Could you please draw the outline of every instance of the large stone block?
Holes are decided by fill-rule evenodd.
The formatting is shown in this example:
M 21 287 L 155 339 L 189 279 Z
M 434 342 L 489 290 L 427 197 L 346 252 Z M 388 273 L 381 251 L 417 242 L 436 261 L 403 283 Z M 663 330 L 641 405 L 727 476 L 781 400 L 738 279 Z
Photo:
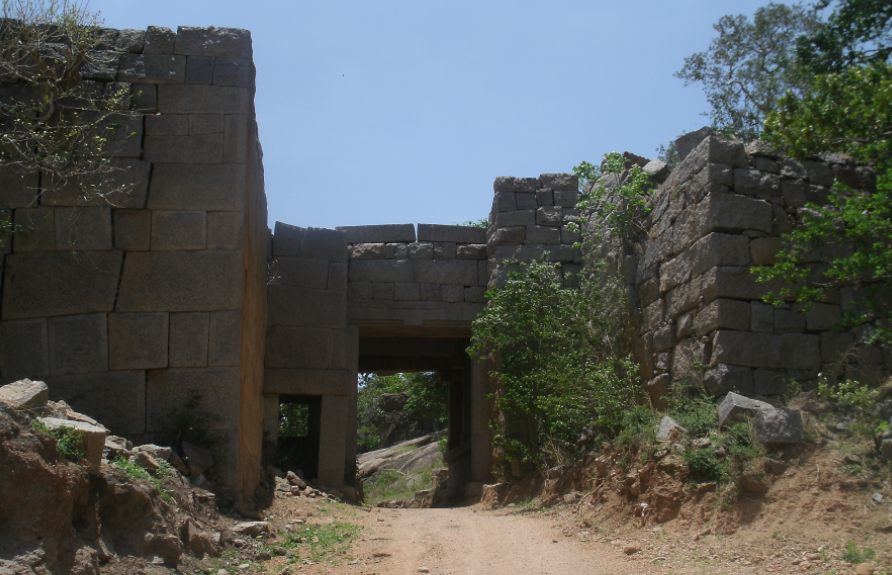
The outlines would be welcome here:
M 666 319 L 673 319 L 685 312 L 689 311 L 697 307 L 701 300 L 701 294 L 702 278 L 699 276 L 694 278 L 689 282 L 678 286 L 667 293 L 665 297 L 666 303 Z
M 14 223 L 18 230 L 13 236 L 14 248 L 15 253 L 54 251 L 56 247 L 55 238 L 55 209 L 50 207 L 35 207 L 24 209 L 17 209 L 14 213 Z
M 494 182 L 494 192 L 535 192 L 539 187 L 539 178 L 520 178 L 508 176 L 509 177 L 497 177 Z
M 127 82 L 135 84 L 181 84 L 185 81 L 186 73 L 186 57 L 168 54 L 123 54 L 121 56 L 117 78 L 118 82 Z
M 821 303 L 814 303 L 805 315 L 807 323 L 806 329 L 809 331 L 828 331 L 835 327 L 842 319 L 841 306 Z
M 718 407 L 719 426 L 723 427 L 727 424 L 733 423 L 741 420 L 748 416 L 753 416 L 759 411 L 766 409 L 773 409 L 772 405 L 766 402 L 746 397 L 730 391 Z
M 0 169 L 0 207 L 11 208 L 21 208 L 34 207 L 37 203 L 39 186 L 37 173 L 23 174 L 14 168 L 3 165 Z
M 158 86 L 158 108 L 161 113 L 184 114 L 248 114 L 250 107 L 250 100 L 247 88 L 206 85 L 176 85 L 172 84 Z
M 757 441 L 762 445 L 771 446 L 805 443 L 804 428 L 802 416 L 800 411 L 791 409 L 772 409 L 759 410 L 756 414 L 753 423 L 753 430 Z
M 245 187 L 245 166 L 241 164 L 155 164 L 146 206 L 153 210 L 193 210 L 238 211 L 244 210 L 246 194 Z
M 456 242 L 434 242 L 434 259 L 456 259 Z
M 185 80 L 185 84 L 209 84 L 213 83 L 214 77 L 215 58 L 200 56 L 187 56 Z
M 105 371 L 109 368 L 107 313 L 96 313 L 95 314 L 79 315 L 51 318 L 48 325 L 48 332 L 50 367 L 50 372 L 53 376 Z
M 758 300 L 771 291 L 777 292 L 779 286 L 777 281 L 766 283 L 757 283 L 754 276 L 748 267 L 732 267 L 722 266 L 711 269 L 702 276 L 702 294 L 706 302 L 719 298 Z
M 13 254 L 7 257 L 4 277 L 3 320 L 109 311 L 113 310 L 123 254 L 119 251 L 101 252 Z
M 330 262 L 325 260 L 289 257 L 277 257 L 271 264 L 271 275 L 270 284 L 285 285 L 323 290 L 328 288 L 328 278 Z
M 288 286 L 271 285 L 268 289 L 268 307 L 270 311 L 270 324 L 287 325 L 299 327 L 315 327 L 338 328 L 343 329 L 346 324 L 346 293 L 342 291 L 318 290 Z
M 266 369 L 264 375 L 264 394 L 272 393 L 284 395 L 348 395 L 348 370 L 307 370 L 285 369 Z
M 772 205 L 765 201 L 736 194 L 726 193 L 714 193 L 707 196 L 701 203 L 697 209 L 696 220 L 696 227 L 699 235 L 705 235 L 711 232 L 741 232 L 747 230 L 761 231 L 765 233 L 770 233 L 772 229 Z
M 704 374 L 703 382 L 705 391 L 710 394 L 717 397 L 733 391 L 740 394 L 749 395 L 754 394 L 754 387 L 752 369 L 745 367 L 734 366 L 723 364 L 718 364 Z
M 143 52 L 146 54 L 172 54 L 175 46 L 176 34 L 173 30 L 165 27 L 153 26 L 149 26 L 144 36 L 144 47 Z
M 225 121 L 226 129 L 224 134 L 223 161 L 229 163 L 246 163 L 248 154 L 248 128 L 247 115 L 229 115 L 225 116 Z
M 560 227 L 563 222 L 563 208 L 559 206 L 545 206 L 538 208 L 536 215 L 536 224 L 543 226 L 555 226 Z
M 787 392 L 787 385 L 790 377 L 787 371 L 779 370 L 755 369 L 753 372 L 753 382 L 754 394 L 762 396 L 776 396 Z
M 346 290 L 348 283 L 348 264 L 344 263 L 336 263 L 334 262 L 329 264 L 329 277 L 327 289 L 332 290 Z
M 464 301 L 464 294 L 465 288 L 458 285 L 440 285 L 441 300 L 445 302 L 455 303 Z
M 841 361 L 844 356 L 854 351 L 855 347 L 855 338 L 853 334 L 849 333 L 842 333 L 838 334 L 830 333 L 821 334 L 821 343 L 822 361 L 826 363 L 835 363 Z
M 124 264 L 116 312 L 181 311 L 210 311 L 238 309 L 241 303 L 242 281 L 242 259 L 240 251 L 155 251 L 129 253 Z
M 515 193 L 515 202 L 518 210 L 532 209 L 535 210 L 538 206 L 537 193 L 519 193 Z
M 119 208 L 145 208 L 151 164 L 134 158 L 110 159 L 108 165 L 111 171 L 97 176 L 84 177 L 61 183 L 55 183 L 50 174 L 44 174 L 40 201 L 42 205 L 65 206 L 109 206 Z
M 149 251 L 151 244 L 151 228 L 152 212 L 148 210 L 113 209 L 114 248 L 130 251 Z
M 348 254 L 346 236 L 345 232 L 330 229 L 309 227 L 305 232 L 299 255 L 306 258 L 323 259 L 335 262 L 348 262 Z
M 62 419 L 50 417 L 39 417 L 40 423 L 51 432 L 63 429 L 73 429 L 78 431 L 80 436 L 79 447 L 83 454 L 83 461 L 89 473 L 94 475 L 99 474 L 105 440 L 108 435 L 108 430 L 103 427 L 98 426 L 82 421 Z
M 494 250 L 501 246 L 519 245 L 524 244 L 526 235 L 526 226 L 515 226 L 495 229 L 487 243 L 490 249 Z
M 789 369 L 808 371 L 821 366 L 821 360 L 819 339 L 818 335 L 794 334 L 773 335 L 765 333 L 719 330 L 714 338 L 711 364 L 716 365 L 721 363 L 741 366 Z
M 500 212 L 495 215 L 494 228 L 500 228 L 519 226 L 530 226 L 535 224 L 536 214 L 535 210 L 531 209 L 519 210 L 511 212 Z
M 240 212 L 208 212 L 206 221 L 207 231 L 207 249 L 236 249 L 240 248 L 243 240 L 244 218 L 244 214 Z
M 450 284 L 466 286 L 476 286 L 478 282 L 477 262 L 472 260 L 415 260 L 414 265 L 414 280 L 408 280 L 420 283 L 443 284 Z
M 415 228 L 413 224 L 386 224 L 381 225 L 340 226 L 335 229 L 346 233 L 346 242 L 349 244 L 364 243 L 393 242 L 416 242 Z
M 190 27 L 180 26 L 177 31 L 174 53 L 179 54 L 226 58 L 251 58 L 253 53 L 251 35 L 250 31 L 243 29 L 219 27 Z
M 420 284 L 416 283 L 396 283 L 394 286 L 393 299 L 399 301 L 420 301 L 421 297 Z
M 693 244 L 687 252 L 687 256 L 691 261 L 691 276 L 697 276 L 716 266 L 744 266 L 750 264 L 749 251 L 749 240 L 746 236 L 717 233 L 710 233 Z M 683 253 L 680 257 L 685 257 Z
M 0 324 L 0 373 L 5 380 L 23 377 L 40 378 L 49 375 L 49 353 L 47 320 L 43 318 L 17 321 L 5 321 Z
M 275 225 L 273 237 L 273 255 L 277 257 L 282 256 L 292 256 L 296 257 L 300 255 L 301 247 L 306 234 L 306 228 L 295 226 L 277 221 Z
M 716 299 L 711 302 L 704 308 L 697 313 L 693 326 L 699 335 L 707 334 L 717 329 L 724 328 L 728 329 L 746 331 L 750 330 L 751 307 L 748 302 L 734 300 Z
M 372 299 L 381 300 L 393 300 L 395 290 L 394 283 L 390 282 L 375 282 L 371 284 L 372 286 Z
M 780 180 L 778 176 L 760 171 L 747 169 L 734 169 L 734 188 L 735 192 L 748 195 L 769 196 L 781 196 Z
M 487 260 L 487 244 L 470 244 L 468 245 L 458 245 L 456 255 L 458 259 Z
M 537 225 L 527 227 L 524 244 L 561 244 L 561 229 L 556 227 Z
M 33 381 L 26 378 L 0 387 L 0 402 L 10 405 L 15 409 L 20 410 L 32 410 L 41 408 L 47 405 L 48 397 L 48 387 L 43 381 Z
M 574 190 L 571 191 L 567 190 L 554 190 L 554 205 L 572 209 L 575 208 L 578 201 L 579 195 L 578 191 Z
M 806 171 L 810 183 L 817 186 L 832 186 L 835 180 L 833 172 L 829 165 L 822 162 L 810 161 L 801 162 Z
M 434 263 L 443 264 L 457 262 L 446 262 L 431 260 L 351 260 L 349 268 L 349 282 L 356 282 L 364 281 L 373 282 L 397 282 L 408 283 L 416 281 L 415 276 L 415 267 L 421 265 L 430 265 Z M 442 282 L 426 282 L 430 283 L 444 283 Z
M 326 369 L 329 364 L 329 355 L 331 344 L 331 330 L 322 328 L 311 328 L 275 325 L 271 325 L 267 332 L 265 356 L 265 368 L 306 369 Z
M 93 207 L 89 208 L 69 207 L 57 207 L 55 211 L 55 229 L 56 249 L 61 251 L 68 250 L 107 250 L 112 248 L 112 233 L 111 210 L 107 207 Z
M 208 367 L 209 316 L 208 312 L 169 313 L 169 366 L 174 367 Z
M 386 249 L 384 243 L 358 243 L 350 247 L 350 260 L 381 260 L 386 259 Z
M 492 207 L 492 212 L 500 212 L 515 211 L 517 208 L 514 192 L 495 192 Z
M 202 211 L 165 211 L 157 210 L 152 212 L 151 250 L 203 250 L 207 247 L 206 213 Z
M 218 311 L 209 313 L 208 366 L 213 367 L 236 366 L 240 365 L 241 345 L 241 311 Z
M 168 341 L 169 325 L 168 314 L 163 312 L 145 313 L 109 314 L 108 321 L 109 348 L 108 352 L 109 368 L 113 370 L 126 370 L 168 367 Z
M 107 427 L 116 435 L 131 435 L 146 432 L 146 373 L 142 371 L 110 371 L 102 373 L 88 373 L 47 378 L 46 382 L 49 387 L 49 398 L 54 401 L 64 401 L 76 411 L 88 415 Z
M 539 183 L 539 187 L 562 191 L 570 191 L 575 192 L 578 188 L 578 178 L 575 174 L 569 173 L 555 173 L 551 174 L 541 174 L 538 179 Z
M 173 418 L 178 414 L 186 414 L 187 404 L 196 399 L 196 410 L 208 415 L 206 425 L 209 430 L 238 428 L 239 400 L 239 367 L 214 367 L 212 368 L 187 368 L 151 370 L 147 372 L 146 397 L 146 432 L 169 431 L 173 426 Z
M 190 164 L 198 164 L 202 163 L 217 164 L 223 162 L 223 154 L 224 134 L 203 134 L 199 135 L 177 136 L 145 136 L 144 141 L 144 159 L 154 163 L 162 163 L 173 164 L 177 163 Z
M 408 244 L 404 243 L 387 243 L 385 246 L 385 257 L 388 259 L 408 259 Z
M 481 244 L 486 242 L 486 228 L 471 226 L 443 225 L 430 224 L 418 224 L 418 241 L 439 242 L 449 242 L 473 244 Z
M 248 59 L 234 58 L 217 58 L 214 73 L 213 84 L 220 86 L 250 86 L 254 78 L 254 68 L 252 60 Z
M 131 53 L 142 53 L 144 48 L 145 43 L 146 31 L 138 29 L 126 29 L 120 31 L 116 44 L 116 48 L 122 52 Z

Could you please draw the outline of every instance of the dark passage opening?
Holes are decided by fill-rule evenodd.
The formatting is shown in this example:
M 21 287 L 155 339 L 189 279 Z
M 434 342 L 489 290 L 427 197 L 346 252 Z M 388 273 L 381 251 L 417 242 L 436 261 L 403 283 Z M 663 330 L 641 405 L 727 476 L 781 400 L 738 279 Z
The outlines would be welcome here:
M 280 395 L 278 439 L 274 465 L 281 469 L 300 470 L 305 478 L 313 479 L 318 476 L 319 449 L 321 432 L 321 396 L 301 395 Z

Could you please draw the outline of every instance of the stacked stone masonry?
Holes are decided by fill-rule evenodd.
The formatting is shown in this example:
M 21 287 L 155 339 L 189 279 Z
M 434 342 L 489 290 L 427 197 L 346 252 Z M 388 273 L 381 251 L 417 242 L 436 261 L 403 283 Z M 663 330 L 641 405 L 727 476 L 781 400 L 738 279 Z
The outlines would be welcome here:
M 128 184 L 128 190 L 106 196 L 85 196 L 77 185 L 57 184 L 45 174 L 18 175 L 7 170 L 0 172 L 0 206 L 12 210 L 13 221 L 27 230 L 4 240 L 2 316 L 0 323 L 0 374 L 4 383 L 24 377 L 46 381 L 52 400 L 64 400 L 122 434 L 147 441 L 171 428 L 174 416 L 196 395 L 201 411 L 216 414 L 206 423 L 229 458 L 218 471 L 221 482 L 235 488 L 239 449 L 241 356 L 244 337 L 241 330 L 244 303 L 248 204 L 253 203 L 264 223 L 260 233 L 267 235 L 262 178 L 248 179 L 259 163 L 253 104 L 254 80 L 251 37 L 248 31 L 222 28 L 180 28 L 177 32 L 153 26 L 147 30 L 106 31 L 109 50 L 98 58 L 105 65 L 84 72 L 88 87 L 100 94 L 123 88 L 131 93 L 130 109 L 113 114 L 110 123 L 112 161 L 119 169 L 106 184 Z
M 871 190 L 877 185 L 873 171 L 838 155 L 802 162 L 781 156 L 764 143 L 756 142 L 748 147 L 710 133 L 692 149 L 653 196 L 644 253 L 627 253 L 622 265 L 635 300 L 634 316 L 640 333 L 639 354 L 651 394 L 659 398 L 673 382 L 691 378 L 701 380 L 707 391 L 718 396 L 732 390 L 747 395 L 775 396 L 784 393 L 789 382 L 814 382 L 819 374 L 876 382 L 892 368 L 890 351 L 857 343 L 866 339 L 873 327 L 868 323 L 849 333 L 832 332 L 845 313 L 858 307 L 860 292 L 853 287 L 830 287 L 825 299 L 804 313 L 801 304 L 767 305 L 761 298 L 769 292 L 778 293 L 780 283 L 757 283 L 751 267 L 772 264 L 782 245 L 781 234 L 789 232 L 808 210 L 806 203 L 826 204 L 835 180 L 856 189 Z M 830 286 L 832 282 L 822 274 L 830 262 L 851 253 L 845 245 L 833 244 L 808 254 L 802 264 L 809 268 L 812 281 Z

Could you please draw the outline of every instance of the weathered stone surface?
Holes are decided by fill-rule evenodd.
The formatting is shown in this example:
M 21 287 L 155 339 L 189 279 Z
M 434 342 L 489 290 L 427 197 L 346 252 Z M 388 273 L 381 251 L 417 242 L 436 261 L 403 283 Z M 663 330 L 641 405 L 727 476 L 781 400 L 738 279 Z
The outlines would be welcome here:
M 844 354 L 854 351 L 855 339 L 852 333 L 842 333 L 838 334 L 830 333 L 821 334 L 821 343 L 822 361 L 826 363 L 832 363 L 840 361 Z
M 653 331 L 653 350 L 656 352 L 664 351 L 673 347 L 676 343 L 675 328 L 671 323 L 666 325 Z
M 434 259 L 444 260 L 445 259 L 456 259 L 457 247 L 456 242 L 434 242 Z
M 554 206 L 558 206 L 570 209 L 575 208 L 578 201 L 579 195 L 578 191 L 574 190 L 554 190 Z
M 688 256 L 691 260 L 691 276 L 697 276 L 716 266 L 743 266 L 749 264 L 749 241 L 746 236 L 717 233 L 710 233 L 696 242 L 689 248 Z
M 155 164 L 146 205 L 150 210 L 192 210 L 243 211 L 245 202 L 245 166 L 238 164 L 224 164 L 220 165 L 202 164 Z
M 22 174 L 13 168 L 8 166 L 2 166 L 0 169 L 0 207 L 17 208 L 22 208 L 33 207 L 37 204 L 38 184 L 38 173 L 26 174 Z
M 327 369 L 329 361 L 329 352 L 331 345 L 331 330 L 322 328 L 310 328 L 274 325 L 269 327 L 267 334 L 265 357 L 265 368 L 308 369 Z
M 360 281 L 355 282 L 350 282 L 348 285 L 348 297 L 354 299 L 370 299 L 372 296 L 372 285 L 370 282 Z
M 486 287 L 465 287 L 464 290 L 464 301 L 468 302 L 481 303 L 485 303 L 486 299 L 485 297 Z
M 753 301 L 751 304 L 751 330 L 757 332 L 773 332 L 774 328 L 774 312 L 773 307 L 758 301 Z
M 48 207 L 35 207 L 24 209 L 17 209 L 14 213 L 14 222 L 19 231 L 13 235 L 15 253 L 54 251 L 56 246 L 55 239 L 55 209 Z
M 492 250 L 500 246 L 511 245 L 519 245 L 525 243 L 526 231 L 526 226 L 515 226 L 496 229 L 490 237 L 487 244 Z
M 515 199 L 515 194 L 512 192 L 496 192 L 493 199 L 492 210 L 494 212 L 500 212 L 515 211 L 517 207 Z
M 112 248 L 111 210 L 106 207 L 89 208 L 67 207 L 60 207 L 55 209 L 55 231 L 56 249 L 61 251 L 68 250 L 106 250 Z
M 131 84 L 131 106 L 132 110 L 147 113 L 157 113 L 158 109 L 157 96 L 157 86 L 149 84 Z
M 436 284 L 419 284 L 421 293 L 421 297 L 422 301 L 441 301 L 441 296 L 440 285 Z
M 79 374 L 47 378 L 50 400 L 66 402 L 75 410 L 94 418 L 110 429 L 119 434 L 137 434 L 145 432 L 145 371 L 121 371 Z
M 752 369 L 745 367 L 734 366 L 723 364 L 718 364 L 704 374 L 703 384 L 707 393 L 717 397 L 733 391 L 742 394 L 754 394 L 754 387 Z
M 206 213 L 202 211 L 165 211 L 157 210 L 152 212 L 151 250 L 204 250 L 207 244 Z
M 710 232 L 739 232 L 747 230 L 754 230 L 770 233 L 772 229 L 772 205 L 765 201 L 736 194 L 724 193 L 715 193 L 707 196 L 698 208 L 696 216 L 696 227 L 700 234 L 704 235 Z
M 374 282 L 372 285 L 372 298 L 378 300 L 394 300 L 394 283 L 390 282 Z
M 214 77 L 215 58 L 199 56 L 187 56 L 185 79 L 185 84 L 209 84 L 213 83 Z
M 394 286 L 394 290 L 393 299 L 399 301 L 420 301 L 421 297 L 420 284 L 416 283 L 396 283 Z
M 169 313 L 169 366 L 174 367 L 206 367 L 208 363 L 209 317 L 208 312 Z
M 148 210 L 138 210 L 124 209 L 112 211 L 114 235 L 114 248 L 130 251 L 149 251 L 151 243 L 151 224 L 152 212 Z
M 501 228 L 517 226 L 526 226 L 534 224 L 536 215 L 534 210 L 530 209 L 525 209 L 512 212 L 501 212 L 496 214 L 494 224 L 495 228 Z
M 661 181 L 668 177 L 671 170 L 666 162 L 656 159 L 647 163 L 643 169 L 645 173 L 657 180 Z
M 346 324 L 346 292 L 327 290 L 323 291 L 289 286 L 270 285 L 268 289 L 268 295 L 270 314 L 270 324 L 289 325 L 301 327 L 318 327 L 343 328 Z
M 802 164 L 808 175 L 808 179 L 811 184 L 818 186 L 832 186 L 834 182 L 834 175 L 832 169 L 826 164 L 822 162 L 808 161 L 804 161 Z
M 161 113 L 182 114 L 247 114 L 249 110 L 249 96 L 246 88 L 202 85 L 165 84 L 158 86 L 158 108 Z
M 494 182 L 494 192 L 535 192 L 539 187 L 539 178 L 497 177 Z
M 168 54 L 173 53 L 176 39 L 176 33 L 172 30 L 165 27 L 149 26 L 144 36 L 144 47 L 143 52 L 147 54 Z
M 774 331 L 777 333 L 801 333 L 805 330 L 806 320 L 803 314 L 798 312 L 780 309 L 774 309 Z
M 536 224 L 543 226 L 561 226 L 563 222 L 563 212 L 561 206 L 545 206 L 538 209 L 536 213 Z
M 408 259 L 408 244 L 404 243 L 387 243 L 385 246 L 385 259 Z
M 770 291 L 777 291 L 778 281 L 766 283 L 757 283 L 754 276 L 747 267 L 720 266 L 711 269 L 702 276 L 701 294 L 707 302 L 717 298 L 745 299 L 750 300 L 759 300 Z
M 164 54 L 122 54 L 117 77 L 117 81 L 137 84 L 183 84 L 186 74 L 186 57 Z
M 763 172 L 767 172 L 770 174 L 780 174 L 780 166 L 775 162 L 767 158 L 759 157 L 755 159 L 755 169 Z
M 397 242 L 416 242 L 415 228 L 413 224 L 387 224 L 385 225 L 345 226 L 336 227 L 335 230 L 346 232 L 346 240 L 347 244 L 368 243 Z
M 539 187 L 565 191 L 576 191 L 578 188 L 578 178 L 575 174 L 569 173 L 556 173 L 552 174 L 541 174 L 538 179 Z
M 753 429 L 757 441 L 763 445 L 770 446 L 804 443 L 804 427 L 801 412 L 793 409 L 764 409 L 756 412 L 753 424 Z
M 235 367 L 214 367 L 205 369 L 197 368 L 175 368 L 148 371 L 146 389 L 146 410 L 147 414 L 146 431 L 151 432 L 170 430 L 172 423 L 168 415 L 176 410 L 183 410 L 186 404 L 197 394 L 197 409 L 216 416 L 208 418 L 207 427 L 210 430 L 237 428 L 239 404 L 239 369 Z
M 223 58 L 251 58 L 253 53 L 251 34 L 248 30 L 234 28 L 216 27 L 188 27 L 182 26 L 178 28 L 174 50 L 176 54 L 208 56 Z
M 408 243 L 408 255 L 409 259 L 433 259 L 433 244 L 428 242 Z
M 696 277 L 689 282 L 678 286 L 670 291 L 666 293 L 665 299 L 666 305 L 666 319 L 673 319 L 684 313 L 697 307 L 701 300 L 701 287 L 702 283 L 700 277 Z
M 447 302 L 455 303 L 464 301 L 464 287 L 457 285 L 441 285 L 441 297 L 442 301 Z
M 223 160 L 224 134 L 201 134 L 197 135 L 175 136 L 144 136 L 144 159 L 154 163 L 179 164 L 220 164 Z
M 536 202 L 537 206 L 551 206 L 555 205 L 554 200 L 554 192 L 550 189 L 546 189 L 542 190 L 536 190 Z M 502 211 L 511 211 L 509 210 L 499 210 Z M 516 207 L 512 209 L 518 209 Z
M 308 227 L 305 231 L 298 256 L 317 259 L 324 259 L 335 262 L 348 262 L 348 252 L 345 232 L 321 228 Z
M 463 245 L 457 246 L 456 255 L 457 259 L 462 259 L 485 260 L 487 256 L 487 248 L 486 244 L 471 244 L 467 245 Z
M 778 196 L 781 194 L 779 177 L 775 175 L 766 173 L 757 170 L 741 169 L 739 168 L 734 170 L 734 189 L 736 193 L 751 195 L 757 195 Z
M 348 274 L 348 265 L 344 263 L 330 263 L 329 268 L 329 279 L 327 289 L 332 290 L 347 290 Z
M 45 406 L 48 400 L 48 387 L 43 381 L 33 381 L 26 378 L 0 387 L 0 401 L 19 410 L 34 410 Z
M 218 311 L 209 313 L 208 366 L 215 367 L 240 366 L 241 342 L 241 311 Z
M 761 396 L 779 395 L 785 393 L 787 389 L 787 384 L 790 378 L 787 371 L 760 369 L 753 370 L 754 393 Z
M 707 334 L 717 329 L 722 328 L 745 331 L 750 329 L 751 307 L 748 302 L 734 300 L 716 299 L 711 302 L 704 308 L 697 313 L 693 326 L 699 335 Z
M 210 451 L 201 447 L 188 442 L 183 442 L 181 446 L 189 468 L 190 474 L 194 476 L 200 475 L 215 465 L 215 461 Z M 248 533 L 243 530 L 242 532 Z
M 644 308 L 644 330 L 649 331 L 653 329 L 663 321 L 664 317 L 664 300 L 660 298 Z
M 288 257 L 278 257 L 271 263 L 271 285 L 288 285 L 298 287 L 303 287 L 321 290 L 328 289 L 328 277 L 330 262 L 323 260 Z
M 48 429 L 52 431 L 64 428 L 74 429 L 81 433 L 81 447 L 84 453 L 84 461 L 90 474 L 99 474 L 105 440 L 108 435 L 108 429 L 80 421 L 74 421 L 49 417 L 39 417 L 39 421 Z
M 671 417 L 667 416 L 663 416 L 658 426 L 656 433 L 656 438 L 661 441 L 667 439 L 673 431 L 677 429 L 681 433 L 686 433 L 687 429 L 682 426 L 675 420 Z
M 418 224 L 418 241 L 441 242 L 450 242 L 474 244 L 481 244 L 486 242 L 486 228 L 470 226 L 438 225 L 436 224 Z
M 285 369 L 266 369 L 264 376 L 264 393 L 269 394 L 292 395 L 348 395 L 348 370 L 307 370 Z
M 515 201 L 518 210 L 532 209 L 535 210 L 538 206 L 536 193 L 523 193 L 519 192 L 515 194 Z
M 238 309 L 241 303 L 242 275 L 242 259 L 240 251 L 161 251 L 129 253 L 125 261 L 116 309 L 117 312 L 180 311 L 209 311 Z
M 157 312 L 153 313 L 109 314 L 108 319 L 109 345 L 109 368 L 113 370 L 146 369 L 168 367 L 168 338 L 169 326 L 167 313 Z
M 108 345 L 107 316 L 104 312 L 95 314 L 79 315 L 50 318 L 48 325 L 50 372 L 52 376 L 103 371 L 108 370 Z
M 766 409 L 773 409 L 772 405 L 766 402 L 746 397 L 730 391 L 719 405 L 718 410 L 719 426 L 723 427 L 728 424 L 740 421 L 746 416 L 754 416 L 758 411 Z
M 13 321 L 5 321 L 0 324 L 0 372 L 5 380 L 20 377 L 41 377 L 49 375 L 49 361 L 47 321 L 43 318 L 36 319 Z
M 818 335 L 792 334 L 773 335 L 762 333 L 721 330 L 716 333 L 713 343 L 712 366 L 721 363 L 741 366 L 792 369 L 808 371 L 821 366 L 821 361 L 819 339 Z
M 117 49 L 122 52 L 135 53 L 142 53 L 144 48 L 145 43 L 146 31 L 139 29 L 125 29 L 120 31 L 116 44 Z
M 527 227 L 524 243 L 528 245 L 545 244 L 555 245 L 561 243 L 561 229 L 556 227 L 537 225 Z
M 420 283 L 443 284 L 450 284 L 466 286 L 476 286 L 478 283 L 477 262 L 470 260 L 418 260 L 413 262 L 414 266 L 414 279 L 410 280 Z
M 731 165 L 723 164 L 716 164 L 712 163 L 707 165 L 706 170 L 706 176 L 708 184 L 717 184 L 732 187 L 734 186 L 734 170 Z
M 708 127 L 703 127 L 698 130 L 686 133 L 675 140 L 675 144 L 679 159 L 679 162 L 683 162 L 692 151 L 707 137 L 718 133 Z
M 835 327 L 842 319 L 841 306 L 821 303 L 814 303 L 805 315 L 806 319 L 806 329 L 809 331 L 828 331 Z
M 98 177 L 85 177 L 57 185 L 49 174 L 44 174 L 40 201 L 42 205 L 67 206 L 90 206 L 124 208 L 143 208 L 146 202 L 151 164 L 134 158 L 110 159 L 107 166 L 113 170 L 109 173 L 104 173 Z M 102 193 L 96 193 L 98 188 Z
M 237 212 L 208 212 L 206 216 L 207 238 L 207 249 L 237 249 L 241 247 L 243 237 L 244 219 L 244 214 Z
M 114 305 L 121 265 L 122 253 L 118 251 L 110 252 L 15 254 L 7 256 L 3 296 L 3 320 L 94 312 L 111 311 Z
M 365 281 L 374 282 L 401 282 L 408 283 L 416 281 L 414 267 L 433 264 L 434 260 L 351 260 L 349 274 L 349 282 Z M 430 283 L 444 283 L 442 282 L 426 282 Z M 441 264 L 446 262 L 436 262 Z
M 749 249 L 753 264 L 758 265 L 773 265 L 776 260 L 776 254 L 781 250 L 783 246 L 781 238 L 773 237 L 765 237 L 763 238 L 755 238 L 749 241 Z
M 254 68 L 252 60 L 239 58 L 217 58 L 214 73 L 213 84 L 221 86 L 250 86 L 253 80 L 254 74 Z

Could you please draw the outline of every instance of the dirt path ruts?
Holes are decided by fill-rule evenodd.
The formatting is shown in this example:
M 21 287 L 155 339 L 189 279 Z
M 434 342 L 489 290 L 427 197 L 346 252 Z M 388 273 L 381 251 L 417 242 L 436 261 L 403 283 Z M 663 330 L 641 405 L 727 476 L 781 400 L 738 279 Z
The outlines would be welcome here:
M 566 537 L 546 518 L 522 516 L 467 508 L 448 509 L 374 509 L 367 519 L 363 540 L 354 547 L 354 555 L 361 563 L 342 567 L 336 571 L 358 575 L 417 575 L 420 568 L 427 568 L 431 575 L 597 575 L 661 573 L 648 562 L 626 558 L 621 549 L 598 544 L 580 542 Z

